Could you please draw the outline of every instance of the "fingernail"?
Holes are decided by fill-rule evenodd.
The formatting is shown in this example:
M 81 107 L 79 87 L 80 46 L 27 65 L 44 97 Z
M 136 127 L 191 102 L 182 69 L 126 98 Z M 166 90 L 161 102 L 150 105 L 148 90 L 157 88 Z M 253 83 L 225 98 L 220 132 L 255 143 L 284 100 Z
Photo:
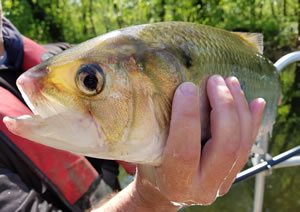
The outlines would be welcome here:
M 198 88 L 191 82 L 185 82 L 181 84 L 179 88 L 181 94 L 185 96 L 196 96 L 197 94 L 197 90 Z
M 240 87 L 240 84 L 237 78 L 233 76 L 231 77 L 230 78 L 230 82 L 233 86 Z
M 265 107 L 266 101 L 262 98 L 258 98 L 257 100 L 259 103 L 264 105 Z
M 214 83 L 219 84 L 225 84 L 225 82 L 222 76 L 218 75 L 214 75 L 213 74 L 212 79 L 214 82 Z

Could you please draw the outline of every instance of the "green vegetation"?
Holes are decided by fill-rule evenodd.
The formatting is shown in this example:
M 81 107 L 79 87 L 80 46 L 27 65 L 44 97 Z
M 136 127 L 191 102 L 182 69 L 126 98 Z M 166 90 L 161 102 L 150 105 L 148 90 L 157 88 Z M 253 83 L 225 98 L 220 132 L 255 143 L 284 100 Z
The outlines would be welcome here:
M 297 0 L 251 0 L 247 1 L 241 0 L 191 0 L 187 1 L 173 0 L 103 0 L 99 1 L 83 0 L 3 0 L 3 7 L 4 13 L 18 28 L 25 35 L 41 42 L 66 41 L 76 43 L 118 28 L 139 24 L 163 21 L 184 21 L 195 22 L 219 27 L 231 30 L 257 32 L 261 32 L 265 35 L 265 40 L 278 49 L 286 45 L 290 46 L 290 42 L 294 41 L 297 34 L 298 13 L 299 7 Z
M 280 57 L 287 53 L 300 48 L 300 0 L 188 0 L 183 1 L 177 0 L 101 0 L 95 1 L 87 0 L 2 0 L 4 15 L 14 23 L 21 33 L 41 43 L 64 41 L 72 43 L 77 43 L 118 28 L 139 24 L 163 21 L 185 21 L 201 23 L 235 31 L 260 32 L 264 34 L 265 46 L 265 55 L 274 62 Z M 292 65 L 289 69 L 282 73 L 283 102 L 278 111 L 277 121 L 269 146 L 272 156 L 300 144 L 300 66 Z M 300 179 L 298 175 L 300 167 L 272 171 L 272 175 L 267 178 L 264 203 L 264 211 L 300 211 Z M 252 207 L 254 179 L 251 179 L 232 188 L 228 195 L 218 199 L 211 207 L 198 206 L 185 209 L 185 211 L 251 211 Z

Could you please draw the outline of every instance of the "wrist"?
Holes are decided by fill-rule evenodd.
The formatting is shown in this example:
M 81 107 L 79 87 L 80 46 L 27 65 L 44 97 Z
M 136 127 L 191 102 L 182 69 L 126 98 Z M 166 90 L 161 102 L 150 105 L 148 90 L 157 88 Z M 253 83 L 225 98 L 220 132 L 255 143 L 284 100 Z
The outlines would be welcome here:
M 132 184 L 132 194 L 134 194 L 134 198 L 133 201 L 135 201 L 136 206 L 140 208 L 149 209 L 149 211 L 157 211 L 161 212 L 166 211 L 177 211 L 180 207 L 174 205 L 161 193 L 157 187 L 156 187 L 146 179 L 141 179 L 138 174 L 137 174 L 133 183 Z
M 157 189 L 149 183 L 151 185 L 146 185 L 138 180 L 134 180 L 134 182 L 130 184 L 115 196 L 107 202 L 97 208 L 92 209 L 93 212 L 116 211 L 123 211 L 150 212 L 175 212 L 180 208 L 173 205 L 160 193 L 158 189 Z

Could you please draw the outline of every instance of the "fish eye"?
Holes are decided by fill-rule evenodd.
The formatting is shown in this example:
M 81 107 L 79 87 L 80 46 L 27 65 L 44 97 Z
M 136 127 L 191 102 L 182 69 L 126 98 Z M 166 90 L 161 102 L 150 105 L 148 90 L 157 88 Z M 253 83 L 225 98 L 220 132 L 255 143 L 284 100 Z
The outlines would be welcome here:
M 75 81 L 77 86 L 81 92 L 89 96 L 93 96 L 98 94 L 101 93 L 104 87 L 105 81 L 105 77 L 103 71 L 101 67 L 95 64 L 85 64 L 87 65 L 82 65 L 77 72 Z

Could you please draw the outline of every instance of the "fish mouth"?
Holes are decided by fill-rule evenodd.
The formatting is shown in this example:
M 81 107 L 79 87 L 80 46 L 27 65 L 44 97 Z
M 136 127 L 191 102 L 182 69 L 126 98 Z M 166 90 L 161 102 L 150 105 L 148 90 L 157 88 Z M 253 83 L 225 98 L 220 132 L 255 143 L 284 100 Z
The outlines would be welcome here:
M 53 97 L 43 92 L 43 79 L 40 78 L 44 75 L 43 71 L 38 73 L 25 73 L 18 78 L 17 85 L 26 103 L 31 110 L 33 114 L 29 115 L 24 115 L 16 117 L 5 117 L 3 121 L 9 130 L 13 133 L 26 139 L 58 149 L 84 155 L 91 153 L 95 154 L 99 151 L 108 151 L 103 141 L 105 139 L 103 133 L 98 131 L 100 130 L 95 123 L 95 119 L 92 117 L 79 111 L 71 109 L 58 101 Z M 91 136 L 87 139 L 86 134 Z
M 37 93 L 34 94 L 34 99 L 33 97 L 28 95 L 22 88 L 23 87 L 19 87 L 19 89 L 24 100 L 30 109 L 32 111 L 33 115 L 29 115 L 27 116 L 32 116 L 32 118 L 38 118 L 36 117 L 43 118 L 47 118 L 64 112 L 71 109 L 68 109 L 63 105 L 54 100 L 41 92 Z
M 100 150 L 107 151 L 105 146 L 100 144 L 103 138 L 99 137 L 99 133 L 91 118 L 87 117 L 80 113 L 75 113 L 70 111 L 66 111 L 46 118 L 42 118 L 38 115 L 25 115 L 13 118 L 11 117 L 4 117 L 3 121 L 8 129 L 13 133 L 27 139 L 44 145 L 78 154 L 85 155 L 88 153 L 97 154 Z M 92 135 L 87 140 L 86 134 Z
M 42 83 L 42 77 L 46 74 L 46 70 L 39 71 L 33 70 L 29 70 L 28 73 L 26 72 L 18 78 L 17 82 L 17 86 L 23 98 L 27 105 L 33 113 L 35 115 L 32 117 L 37 117 L 46 118 L 63 112 L 67 110 L 65 106 L 56 101 L 50 96 L 42 92 L 44 86 Z

